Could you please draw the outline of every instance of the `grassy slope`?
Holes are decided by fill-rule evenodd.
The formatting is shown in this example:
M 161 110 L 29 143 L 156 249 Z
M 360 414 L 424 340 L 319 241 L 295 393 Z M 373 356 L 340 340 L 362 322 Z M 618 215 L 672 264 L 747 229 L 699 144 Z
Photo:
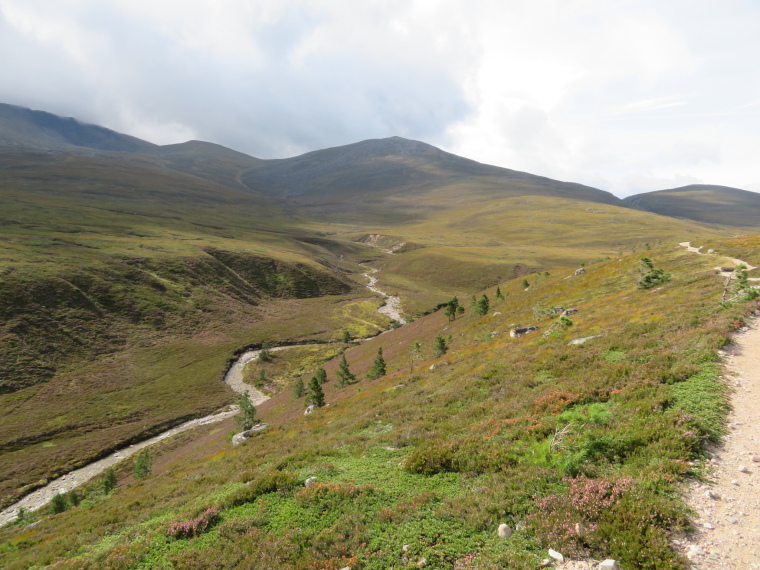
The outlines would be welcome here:
M 393 208 L 402 211 L 418 207 L 428 213 L 413 221 L 388 220 L 376 224 L 364 219 L 361 208 L 356 208 L 353 223 L 312 226 L 317 231 L 329 232 L 333 238 L 358 239 L 367 233 L 392 235 L 396 241 L 413 243 L 416 249 L 393 256 L 386 255 L 374 264 L 382 268 L 381 283 L 387 291 L 402 294 L 405 300 L 404 308 L 413 314 L 422 312 L 458 293 L 471 293 L 503 280 L 539 271 L 574 267 L 600 258 L 618 256 L 632 248 L 662 240 L 727 235 L 728 231 L 621 207 L 548 196 L 501 197 L 490 194 L 477 186 L 456 184 L 407 198 L 393 198 Z
M 684 568 L 686 563 L 670 550 L 668 534 L 685 526 L 684 509 L 675 491 L 677 482 L 699 470 L 692 464 L 705 440 L 719 438 L 724 428 L 726 394 L 717 378 L 717 351 L 754 305 L 720 306 L 722 283 L 711 271 L 714 259 L 692 255 L 670 244 L 647 252 L 657 265 L 672 273 L 671 282 L 651 290 L 636 289 L 638 254 L 589 265 L 587 274 L 566 279 L 566 271 L 536 279 L 526 292 L 516 280 L 500 284 L 507 300 L 494 302 L 487 317 L 466 315 L 449 324 L 439 312 L 346 352 L 359 383 L 341 390 L 334 382 L 335 363 L 328 365 L 327 407 L 304 418 L 302 402 L 286 391 L 263 405 L 259 415 L 273 427 L 240 448 L 229 448 L 224 430 L 206 429 L 162 446 L 152 478 L 136 483 L 128 476 L 130 464 L 120 468 L 120 489 L 106 498 L 93 485 L 84 504 L 64 514 L 45 517 L 35 528 L 10 527 L 1 532 L 0 560 L 8 569 L 55 563 L 53 568 L 208 568 L 235 565 L 253 568 L 383 568 L 415 566 L 422 557 L 434 568 L 534 568 L 549 546 L 567 554 L 617 558 L 625 568 Z M 557 305 L 578 308 L 571 327 L 544 338 L 539 334 L 511 340 L 506 333 L 513 324 L 533 324 L 535 307 Z M 390 374 L 373 382 L 363 379 L 379 346 L 383 347 Z M 451 335 L 451 351 L 437 360 L 430 352 L 436 334 Z M 410 374 L 409 344 L 420 341 L 425 357 Z M 521 520 L 524 527 L 507 540 L 497 539 L 495 529 L 503 521 L 514 528 Z M 183 538 L 178 523 L 196 520 L 195 537 Z M 597 335 L 581 346 L 567 346 L 570 339 Z M 544 316 L 537 324 L 546 331 L 555 320 Z M 582 522 L 589 531 L 579 537 L 572 528 Z M 318 484 L 304 488 L 304 479 L 315 475 Z M 218 518 L 205 509 L 220 507 Z
M 21 492 L 130 440 L 228 404 L 234 397 L 220 380 L 228 358 L 241 346 L 267 340 L 329 340 L 334 328 L 346 326 L 364 334 L 375 332 L 388 321 L 374 313 L 377 302 L 342 273 L 350 258 L 366 246 L 334 243 L 294 227 L 269 200 L 155 166 L 138 166 L 102 157 L 20 152 L 4 154 L 0 165 L 0 408 L 3 416 L 0 443 L 0 491 L 5 505 Z M 303 299 L 296 306 L 289 298 Z

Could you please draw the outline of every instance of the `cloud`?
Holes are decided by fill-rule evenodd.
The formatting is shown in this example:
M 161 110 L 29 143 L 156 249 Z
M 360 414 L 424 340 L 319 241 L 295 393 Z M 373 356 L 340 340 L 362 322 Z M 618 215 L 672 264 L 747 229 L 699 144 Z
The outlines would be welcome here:
M 0 0 L 0 100 L 81 118 L 163 144 L 198 137 L 262 157 L 280 157 L 369 138 L 397 135 L 423 140 L 480 161 L 602 187 L 623 195 L 657 188 L 659 184 L 684 179 L 758 188 L 760 174 L 749 149 L 760 147 L 760 76 L 754 73 L 754 54 L 760 53 L 760 8 L 750 0 L 654 2 L 613 3 L 602 0 L 399 0 L 360 2 L 348 0 L 180 0 Z

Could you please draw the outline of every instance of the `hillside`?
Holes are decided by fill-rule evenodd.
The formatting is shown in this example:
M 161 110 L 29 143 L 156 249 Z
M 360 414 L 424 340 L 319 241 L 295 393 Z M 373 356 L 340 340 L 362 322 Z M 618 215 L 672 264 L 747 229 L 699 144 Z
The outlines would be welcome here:
M 79 149 L 95 149 L 105 151 L 140 152 L 148 152 L 154 149 L 157 145 L 95 125 L 83 123 L 71 117 L 65 118 L 51 113 L 0 103 L 0 146 L 41 150 L 62 149 L 74 150 Z
M 418 326 L 426 347 L 442 329 L 451 334 L 467 320 L 438 327 L 440 315 L 422 316 L 456 294 L 463 300 L 500 282 L 516 297 L 526 279 L 536 287 L 551 283 L 556 295 L 565 296 L 560 277 L 582 265 L 612 267 L 618 258 L 634 264 L 637 252 L 656 250 L 669 240 L 720 239 L 729 232 L 630 208 L 606 192 L 477 163 L 418 142 L 395 138 L 364 142 L 279 161 L 260 160 L 217 145 L 197 141 L 161 147 L 94 126 L 18 108 L 4 109 L 0 158 L 0 408 L 0 494 L 3 506 L 56 476 L 121 447 L 231 403 L 237 396 L 220 380 L 230 359 L 243 348 L 264 343 L 335 343 L 346 331 L 355 338 L 367 338 L 391 327 L 391 319 L 376 312 L 383 301 L 362 287 L 367 264 L 381 271 L 383 290 L 401 297 L 401 305 L 412 324 L 377 338 L 398 340 L 388 350 L 389 363 L 399 369 Z M 281 369 L 265 370 L 259 381 L 287 407 L 270 418 L 286 432 L 301 412 L 286 397 L 294 374 L 330 358 L 347 346 L 333 346 L 320 356 L 306 356 Z M 503 358 L 481 341 L 495 330 L 475 328 L 460 331 L 488 360 Z M 376 340 L 348 352 L 361 371 L 369 366 Z M 435 434 L 437 419 L 416 429 Z M 528 306 L 506 304 L 522 316 Z M 222 434 L 213 438 L 213 446 L 224 446 Z M 624 282 L 631 277 L 608 270 Z M 615 310 L 621 320 L 631 316 Z
M 689 563 L 671 541 L 689 527 L 686 508 L 679 496 L 679 482 L 699 475 L 704 446 L 726 432 L 727 394 L 719 379 L 718 351 L 758 304 L 743 297 L 722 304 L 723 280 L 713 273 L 714 258 L 695 255 L 671 243 L 647 251 L 656 266 L 670 274 L 670 279 L 651 289 L 638 288 L 640 253 L 592 264 L 582 276 L 569 271 L 531 277 L 527 290 L 519 279 L 499 283 L 505 299 L 497 299 L 493 288 L 484 291 L 492 301 L 489 313 L 479 316 L 470 309 L 452 322 L 439 311 L 344 352 L 358 381 L 343 388 L 336 382 L 336 360 L 327 364 L 326 407 L 304 416 L 304 402 L 286 390 L 259 407 L 258 413 L 270 428 L 235 448 L 227 441 L 234 424 L 184 434 L 155 448 L 152 475 L 135 480 L 132 460 L 117 468 L 118 489 L 105 494 L 98 480 L 83 490 L 81 503 L 60 514 L 46 514 L 32 527 L 33 517 L 0 530 L 0 564 L 10 569 L 49 565 L 53 568 L 330 568 L 383 569 L 397 567 L 536 569 L 550 547 L 569 557 L 615 558 L 623 568 L 684 569 Z M 366 377 L 379 348 L 383 348 L 388 373 L 373 381 Z M 518 339 L 507 334 L 517 324 L 539 326 L 539 331 Z M 437 356 L 432 349 L 439 334 L 448 342 L 448 352 Z M 551 308 L 559 305 L 577 310 L 565 321 Z M 513 531 L 507 539 L 496 535 L 500 523 Z M 423 350 L 414 360 L 409 346 L 416 341 Z
M 713 224 L 756 229 L 760 226 L 760 194 L 735 188 L 712 185 L 690 185 L 685 187 L 656 191 L 627 197 L 622 201 L 633 207 L 667 216 Z

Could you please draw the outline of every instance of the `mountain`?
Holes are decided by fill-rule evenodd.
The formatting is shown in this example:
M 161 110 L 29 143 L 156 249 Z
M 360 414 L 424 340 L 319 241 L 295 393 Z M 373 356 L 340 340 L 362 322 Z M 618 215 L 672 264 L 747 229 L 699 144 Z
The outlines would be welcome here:
M 43 150 L 58 149 L 92 149 L 104 151 L 137 152 L 149 152 L 158 146 L 153 144 L 100 126 L 83 123 L 73 118 L 66 118 L 50 113 L 7 104 L 0 104 L 0 146 Z
M 449 153 L 422 142 L 395 137 L 380 139 L 373 139 L 343 146 L 310 152 L 293 158 L 263 161 L 246 173 L 242 178 L 247 186 L 269 195 L 279 196 L 304 205 L 322 206 L 321 211 L 342 210 L 340 202 L 347 200 L 380 200 L 422 195 L 429 191 L 460 184 L 464 185 L 462 199 L 483 194 L 505 197 L 533 195 L 564 197 L 610 205 L 623 205 L 620 200 L 608 192 L 578 184 L 562 182 L 526 173 L 484 164 Z
M 116 489 L 104 487 L 101 475 L 53 500 L 57 509 L 7 513 L 17 519 L 0 528 L 0 568 L 366 568 L 537 568 L 549 547 L 574 557 L 615 558 L 626 568 L 684 568 L 684 561 L 669 539 L 689 526 L 681 486 L 700 469 L 704 443 L 724 435 L 729 406 L 717 351 L 751 311 L 752 289 L 728 286 L 712 269 L 732 260 L 693 254 L 675 244 L 686 239 L 733 257 L 758 251 L 758 239 L 720 240 L 729 231 L 634 208 L 603 191 L 473 162 L 417 141 L 395 138 L 367 141 L 280 160 L 262 160 L 201 140 L 161 147 L 71 119 L 5 106 L 0 142 L 0 507 L 75 468 L 240 400 L 222 379 L 238 354 L 264 344 L 292 348 L 248 361 L 243 380 L 273 398 L 255 406 L 263 423 L 244 444 L 233 447 L 234 420 L 198 426 L 150 447 L 149 475 L 135 473 L 133 458 L 115 464 Z M 381 312 L 386 299 L 364 287 L 371 273 L 378 289 L 400 297 L 405 326 Z M 304 414 L 304 404 L 321 392 L 329 405 Z M 465 314 L 436 311 L 456 295 Z M 341 356 L 355 377 L 336 377 Z M 539 328 L 523 338 L 509 332 L 527 325 Z M 308 384 L 308 397 L 293 389 L 297 379 Z M 658 287 L 641 288 L 644 274 Z M 71 476 L 57 490 L 69 491 Z
M 625 198 L 623 202 L 633 207 L 667 216 L 693 220 L 701 222 L 735 227 L 760 228 L 760 194 L 735 188 L 715 185 L 689 185 L 687 186 L 639 194 Z

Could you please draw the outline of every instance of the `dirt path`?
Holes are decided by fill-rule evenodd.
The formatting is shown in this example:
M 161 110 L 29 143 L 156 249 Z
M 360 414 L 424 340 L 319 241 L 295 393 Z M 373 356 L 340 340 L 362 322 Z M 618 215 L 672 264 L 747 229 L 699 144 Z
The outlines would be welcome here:
M 697 530 L 693 536 L 676 541 L 676 545 L 693 563 L 692 568 L 700 570 L 715 570 L 747 568 L 760 568 L 756 544 L 760 543 L 760 328 L 756 317 L 746 327 L 734 335 L 732 343 L 720 352 L 725 366 L 724 379 L 733 391 L 731 402 L 733 409 L 729 417 L 730 432 L 719 447 L 707 448 L 711 456 L 708 464 L 710 484 L 694 483 L 686 490 L 686 501 L 697 512 L 693 523 Z M 680 245 L 692 252 L 704 255 L 700 250 L 685 242 Z M 727 258 L 736 265 L 744 263 L 751 271 L 754 267 L 737 259 Z M 732 272 L 721 272 L 722 275 L 730 276 Z
M 141 450 L 167 438 L 198 426 L 219 422 L 238 414 L 238 406 L 231 406 L 226 410 L 186 422 L 151 438 L 117 451 L 108 456 L 69 473 L 36 490 L 0 512 L 0 526 L 15 519 L 19 508 L 34 511 L 49 503 L 55 494 L 67 492 L 78 487 L 104 472 L 111 467 Z M 247 392 L 254 406 L 258 406 L 270 398 L 243 381 L 243 371 L 246 365 L 260 356 L 260 350 L 250 350 L 243 353 L 231 366 L 225 375 L 224 380 L 233 390 L 241 394 Z M 391 296 L 374 287 L 378 279 L 371 274 L 377 273 L 378 269 L 370 269 L 364 276 L 369 279 L 368 289 L 385 298 L 386 304 L 377 311 L 403 324 L 407 322 L 400 314 L 400 298 Z M 296 347 L 315 346 L 313 345 L 295 345 L 270 348 L 269 352 L 277 352 Z

